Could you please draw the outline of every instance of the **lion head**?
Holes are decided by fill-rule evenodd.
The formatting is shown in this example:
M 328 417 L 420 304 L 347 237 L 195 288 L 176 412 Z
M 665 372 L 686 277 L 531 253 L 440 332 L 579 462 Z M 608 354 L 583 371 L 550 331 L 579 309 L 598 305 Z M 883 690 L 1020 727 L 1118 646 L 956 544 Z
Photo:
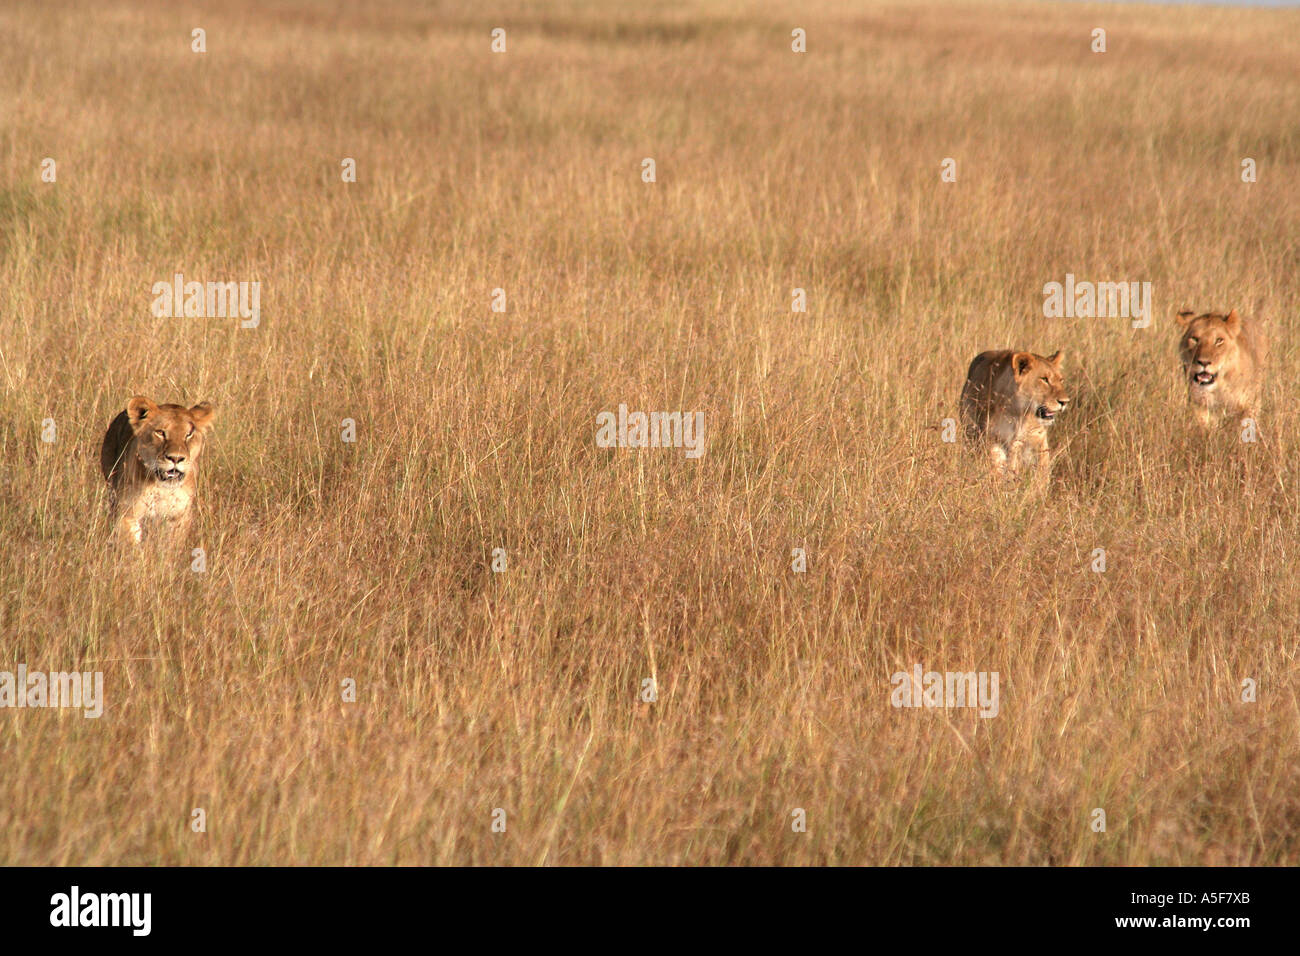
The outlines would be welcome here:
M 1190 310 L 1178 313 L 1178 321 L 1182 329 L 1180 356 L 1190 388 L 1208 393 L 1219 387 L 1224 376 L 1231 376 L 1241 363 L 1244 345 L 1242 320 L 1235 309 L 1226 314 L 1208 313 L 1197 315 Z
M 163 482 L 182 482 L 193 469 L 203 449 L 205 434 L 216 412 L 209 403 L 203 402 L 188 408 L 173 404 L 158 405 L 144 396 L 134 396 L 127 403 L 128 420 L 135 438 L 136 454 L 148 474 Z
M 1062 372 L 1063 352 L 1059 350 L 1049 358 L 1026 352 L 1017 352 L 1012 357 L 1012 367 L 1022 413 L 1033 415 L 1047 424 L 1054 422 L 1056 415 L 1063 411 L 1070 400 L 1064 388 Z

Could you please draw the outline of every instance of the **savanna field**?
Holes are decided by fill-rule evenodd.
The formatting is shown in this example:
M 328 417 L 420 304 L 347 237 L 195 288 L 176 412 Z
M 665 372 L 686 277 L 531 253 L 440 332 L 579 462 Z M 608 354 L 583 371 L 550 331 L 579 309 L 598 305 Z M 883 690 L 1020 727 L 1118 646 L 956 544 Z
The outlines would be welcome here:
M 0 864 L 783 864 L 1276 865 L 1300 863 L 1300 578 L 1300 413 L 1292 399 L 1300 358 L 1290 341 L 1300 306 L 1300 10 L 1050 3 L 457 3 L 237 0 L 197 13 L 162 2 L 21 0 L 0 10 L 0 670 L 102 670 L 105 711 L 0 709 Z M 131 395 L 218 407 L 188 542 L 134 552 L 111 545 L 98 444 Z M 1059 455 L 1047 491 L 994 479 L 971 448 L 942 440 L 972 356 L 989 348 L 1064 351 L 1071 405 L 1051 434 Z M 1267 328 L 1273 347 L 1257 442 L 1194 429 L 1178 382 L 1176 311 L 1238 309 Z M 704 412 L 705 454 L 597 447 L 595 416 L 618 409 Z M 1066 277 L 1153 283 L 1150 328 L 1119 318 L 1044 318 L 1043 285 Z M 924 669 L 1000 674 L 1000 713 L 892 707 L 892 673 Z M 260 321 L 154 316 L 154 282 L 260 281 Z

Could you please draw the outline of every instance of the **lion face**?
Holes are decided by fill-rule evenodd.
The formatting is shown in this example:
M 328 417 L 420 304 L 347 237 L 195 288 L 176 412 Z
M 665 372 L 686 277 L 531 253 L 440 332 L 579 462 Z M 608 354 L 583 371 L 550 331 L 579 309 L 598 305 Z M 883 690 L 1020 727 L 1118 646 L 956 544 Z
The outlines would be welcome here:
M 1049 426 L 1070 401 L 1064 388 L 1062 372 L 1063 352 L 1059 350 L 1048 358 L 1026 352 L 1016 353 L 1012 358 L 1012 367 L 1024 414 L 1031 414 Z
M 1207 393 L 1219 387 L 1221 376 L 1238 366 L 1240 356 L 1242 323 L 1235 309 L 1228 314 L 1208 313 L 1196 316 L 1190 310 L 1179 313 L 1178 319 L 1183 331 L 1180 347 L 1180 356 L 1190 387 Z
M 158 405 L 142 395 L 129 400 L 127 407 L 128 418 L 135 437 L 136 452 L 146 471 L 161 482 L 182 482 L 194 467 L 203 448 L 205 433 L 215 414 L 211 404 L 204 402 L 189 408 L 173 404 Z

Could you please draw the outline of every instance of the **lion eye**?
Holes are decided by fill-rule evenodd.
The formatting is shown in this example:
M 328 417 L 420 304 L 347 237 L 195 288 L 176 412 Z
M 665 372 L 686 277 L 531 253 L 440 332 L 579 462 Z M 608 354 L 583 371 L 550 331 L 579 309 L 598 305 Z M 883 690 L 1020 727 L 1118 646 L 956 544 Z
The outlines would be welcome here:
M 155 430 L 154 435 L 161 439 L 165 439 L 166 435 L 165 431 L 161 430 Z
M 192 436 L 195 430 L 193 426 L 190 426 L 186 436 L 186 440 L 189 440 Z
M 1041 381 L 1050 385 L 1050 381 L 1048 377 L 1047 376 L 1043 376 L 1041 380 Z
M 1223 344 L 1224 340 L 1222 337 L 1218 337 L 1215 342 L 1216 345 L 1220 345 Z

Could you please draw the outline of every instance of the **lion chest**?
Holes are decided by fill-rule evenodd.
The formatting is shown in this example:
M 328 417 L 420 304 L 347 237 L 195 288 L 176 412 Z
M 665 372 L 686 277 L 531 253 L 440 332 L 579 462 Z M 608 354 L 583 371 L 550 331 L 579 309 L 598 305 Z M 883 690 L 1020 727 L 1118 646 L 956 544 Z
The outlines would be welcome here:
M 1037 418 L 1021 414 L 1006 413 L 994 419 L 990 424 L 990 437 L 1009 452 L 1018 447 L 1026 457 L 1036 458 L 1038 451 L 1047 449 L 1047 429 Z
M 174 486 L 158 483 L 152 483 L 142 488 L 131 510 L 135 519 L 143 526 L 154 526 L 180 517 L 190 506 L 192 495 L 191 490 L 184 483 Z

